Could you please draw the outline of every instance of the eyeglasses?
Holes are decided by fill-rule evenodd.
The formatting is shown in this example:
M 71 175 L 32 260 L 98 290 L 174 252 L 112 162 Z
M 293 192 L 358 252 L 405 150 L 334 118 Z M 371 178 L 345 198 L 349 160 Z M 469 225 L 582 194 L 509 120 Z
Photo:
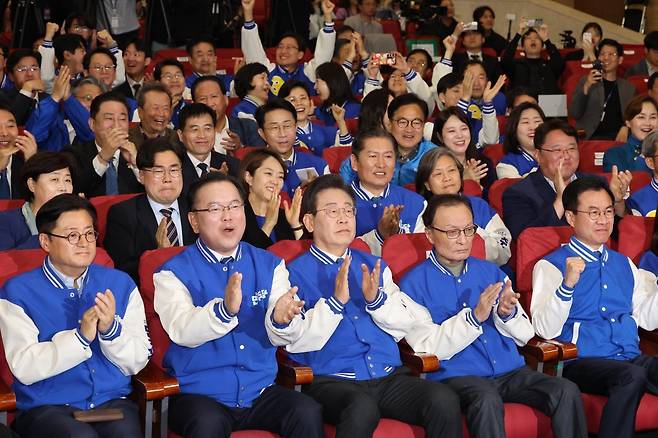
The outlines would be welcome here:
M 89 94 L 84 94 L 86 95 L 76 96 L 77 99 L 82 100 L 89 102 L 93 101 L 94 97 L 93 95 Z
M 305 96 L 301 96 L 297 98 L 295 97 L 290 96 L 286 98 L 286 100 L 293 104 L 296 102 L 308 102 L 309 98 Z
M 266 131 L 271 132 L 289 132 L 296 129 L 296 125 L 292 124 L 285 124 L 283 125 L 271 125 L 265 128 Z
M 476 232 L 479 226 L 473 225 L 469 226 L 463 229 L 459 229 L 443 230 L 436 227 L 430 225 L 428 227 L 434 230 L 445 233 L 448 239 L 457 239 L 462 232 L 465 237 L 472 237 Z
M 553 153 L 561 155 L 565 153 L 565 152 L 570 155 L 575 154 L 578 149 L 577 147 L 567 147 L 569 148 L 561 149 L 551 149 L 541 148 L 538 150 L 543 151 L 550 153 Z
M 410 124 L 413 129 L 419 129 L 424 126 L 424 121 L 421 119 L 415 118 L 417 119 L 410 120 L 403 118 L 399 118 L 401 119 L 394 120 L 399 128 L 403 129 L 408 127 Z
M 93 69 L 93 70 L 100 73 L 101 72 L 111 72 L 115 70 L 116 68 L 117 67 L 113 65 L 103 66 L 98 65 L 90 67 Z
M 182 173 L 181 168 L 177 167 L 167 169 L 160 167 L 156 167 L 149 169 L 142 169 L 145 171 L 151 172 L 154 178 L 161 180 L 165 178 L 165 173 L 169 173 L 170 177 L 173 179 L 177 179 L 181 177 Z
M 342 210 L 346 217 L 351 218 L 355 216 L 356 212 L 356 206 L 349 206 L 347 207 L 328 207 L 321 209 L 316 210 L 315 213 L 322 211 L 324 211 L 327 217 L 332 218 L 337 218 Z
M 96 241 L 98 237 L 98 232 L 94 230 L 90 230 L 85 233 L 72 232 L 65 236 L 52 233 L 43 233 L 45 234 L 54 237 L 65 239 L 72 245 L 77 245 L 82 237 L 83 235 L 88 243 L 92 243 Z
M 602 214 L 606 219 L 612 219 L 615 215 L 615 211 L 613 207 L 609 207 L 602 211 L 598 209 L 593 209 L 585 211 L 581 210 L 575 210 L 575 212 L 584 213 L 588 215 L 590 219 L 594 221 L 599 219 Z
M 74 25 L 71 29 L 76 32 L 85 32 L 90 30 L 89 27 L 85 26 Z
M 15 66 L 15 71 L 21 73 L 30 72 L 34 73 L 35 72 L 40 71 L 40 67 L 38 66 L 17 66 L 16 68 Z
M 283 45 L 281 44 L 277 46 L 277 49 L 284 50 L 299 50 L 299 47 L 290 45 Z
M 181 79 L 185 76 L 182 75 L 184 74 L 178 73 L 174 74 L 165 74 L 161 76 L 161 79 L 171 80 L 174 79 L 180 80 Z
M 206 212 L 213 216 L 217 216 L 224 212 L 231 214 L 235 213 L 244 206 L 244 203 L 234 202 L 228 205 L 224 205 L 217 203 L 213 203 L 209 204 L 207 208 L 203 209 L 194 209 L 189 211 L 196 213 L 197 212 Z

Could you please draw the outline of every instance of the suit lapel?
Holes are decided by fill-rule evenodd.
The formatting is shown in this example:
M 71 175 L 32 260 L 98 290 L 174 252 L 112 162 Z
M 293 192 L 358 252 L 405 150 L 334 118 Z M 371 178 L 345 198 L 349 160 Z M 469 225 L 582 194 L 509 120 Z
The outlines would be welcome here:
M 137 219 L 142 225 L 146 231 L 146 235 L 155 242 L 156 241 L 155 237 L 157 230 L 158 224 L 156 220 L 155 216 L 148 201 L 146 193 L 137 197 L 136 205 L 136 209 Z M 157 242 L 156 245 L 157 248 Z

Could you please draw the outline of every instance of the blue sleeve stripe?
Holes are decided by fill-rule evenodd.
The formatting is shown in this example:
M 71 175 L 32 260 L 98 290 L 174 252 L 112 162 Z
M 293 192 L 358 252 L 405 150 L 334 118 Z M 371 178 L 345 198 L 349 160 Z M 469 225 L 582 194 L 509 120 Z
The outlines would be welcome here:
M 233 317 L 228 311 L 224 305 L 223 301 L 220 303 L 216 303 L 214 307 L 215 313 L 217 317 L 221 321 L 225 323 L 229 323 Z
M 380 234 L 376 228 L 375 230 L 375 236 L 381 245 L 383 245 L 384 241 L 383 237 Z
M 445 65 L 451 67 L 453 66 L 451 59 L 442 58 L 440 62 Z
M 324 24 L 323 31 L 326 33 L 330 33 L 334 32 L 335 24 L 334 22 L 328 23 L 325 22 Z
M 563 282 L 558 288 L 556 291 L 556 295 L 563 301 L 569 301 L 571 300 L 573 295 L 574 290 L 575 289 L 567 287 Z
M 504 322 L 507 322 L 511 320 L 516 316 L 518 312 L 518 308 L 516 307 L 515 307 L 513 312 L 508 316 L 504 318 L 502 318 L 500 319 Z
M 345 60 L 342 65 L 346 68 L 350 70 L 354 67 L 353 66 L 352 62 Z
M 352 142 L 353 140 L 353 138 L 351 134 L 349 133 L 345 135 L 339 135 L 339 143 L 342 145 L 346 145 Z
M 460 98 L 458 102 L 458 103 L 457 107 L 463 111 L 466 112 L 468 111 L 469 104 L 470 103 Z
M 252 20 L 244 23 L 244 28 L 250 30 L 255 28 L 256 26 L 256 22 Z
M 116 47 L 112 47 L 109 49 L 110 51 L 113 55 L 118 53 L 119 49 L 118 46 L 114 46 Z
M 495 114 L 495 109 L 493 105 L 494 104 L 485 104 L 482 106 L 482 110 L 483 114 L 492 115 L 490 114 Z
M 333 313 L 338 314 L 342 314 L 344 311 L 344 306 L 335 296 L 331 296 L 330 298 L 326 300 L 326 302 L 329 307 L 332 311 Z
M 82 345 L 86 348 L 87 348 L 90 346 L 90 342 L 86 340 L 84 336 L 83 336 L 78 328 L 77 330 L 76 328 L 75 334 L 78 339 Z
M 474 315 L 472 310 L 470 308 L 469 310 L 466 314 L 466 321 L 471 325 L 476 328 L 480 328 L 481 324 Z
M 414 79 L 417 74 L 415 70 L 411 69 L 405 76 L 405 79 L 408 81 L 410 81 Z
M 384 304 L 387 298 L 387 294 L 380 288 L 377 295 L 375 299 L 372 303 L 367 303 L 366 308 L 367 310 L 374 311 L 376 310 Z
M 43 47 L 47 48 L 51 48 L 53 47 L 53 43 L 52 41 L 48 41 L 44 40 L 42 44 Z
M 111 340 L 115 338 L 119 335 L 120 331 L 120 325 L 116 319 L 115 318 L 112 325 L 109 330 L 105 333 L 103 333 L 99 332 L 100 338 L 103 340 Z
M 366 84 L 375 86 L 379 86 L 380 84 L 378 80 L 374 79 L 367 78 L 365 81 Z
M 367 68 L 369 64 L 371 58 L 369 55 L 368 57 L 362 60 L 361 63 L 361 67 L 363 68 Z

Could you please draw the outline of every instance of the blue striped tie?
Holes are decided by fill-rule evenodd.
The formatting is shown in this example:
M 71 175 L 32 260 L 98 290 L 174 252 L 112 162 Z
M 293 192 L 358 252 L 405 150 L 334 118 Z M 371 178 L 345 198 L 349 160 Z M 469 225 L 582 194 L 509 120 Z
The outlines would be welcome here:
M 179 246 L 180 244 L 176 226 L 171 217 L 173 212 L 173 208 L 164 208 L 159 211 L 167 220 L 167 237 L 172 246 Z
M 109 160 L 107 169 L 105 173 L 105 177 L 106 195 L 118 195 L 118 179 L 117 170 L 114 164 L 115 157 L 113 157 Z

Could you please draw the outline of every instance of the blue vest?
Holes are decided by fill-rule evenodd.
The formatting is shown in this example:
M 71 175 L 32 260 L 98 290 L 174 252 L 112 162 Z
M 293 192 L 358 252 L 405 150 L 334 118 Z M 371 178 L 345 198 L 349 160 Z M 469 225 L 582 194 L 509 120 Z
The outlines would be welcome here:
M 400 214 L 400 234 L 413 233 L 419 216 L 421 215 L 425 207 L 425 201 L 423 197 L 409 190 L 390 184 L 389 183 L 381 197 L 369 199 L 367 194 L 361 189 L 358 181 L 353 181 L 351 186 L 356 195 L 357 217 L 357 235 L 360 236 L 376 229 L 385 207 L 391 205 L 405 205 Z
M 467 258 L 462 274 L 457 277 L 441 265 L 432 251 L 429 258 L 406 274 L 400 283 L 400 288 L 414 300 L 428 309 L 434 323 L 441 324 L 465 308 L 475 309 L 483 291 L 491 284 L 504 281 L 507 277 L 495 264 L 472 257 Z M 496 327 L 493 314 L 481 324 L 483 333 L 467 347 L 448 360 L 441 360 L 440 370 L 426 375 L 430 380 L 440 380 L 460 376 L 496 377 L 524 366 L 524 358 L 519 354 L 514 339 L 502 335 Z
M 290 72 L 278 65 L 276 65 L 269 73 L 268 78 L 271 86 L 270 91 L 270 97 L 276 97 L 278 94 L 283 84 L 291 80 L 299 80 L 305 84 L 312 95 L 316 95 L 315 88 L 315 83 L 306 76 L 303 65 L 299 65 L 294 71 Z
M 50 342 L 54 335 L 62 331 L 79 328 L 82 316 L 86 310 L 95 304 L 96 293 L 110 289 L 116 299 L 116 315 L 121 317 L 125 315 L 131 293 L 136 289 L 134 282 L 128 275 L 120 271 L 93 264 L 89 266 L 81 294 L 75 289 L 69 289 L 45 260 L 41 267 L 8 280 L 2 291 L 2 298 L 22 308 L 38 329 L 38 342 Z M 89 359 L 62 373 L 27 386 L 14 378 L 13 388 L 17 398 L 17 407 L 21 410 L 46 405 L 62 405 L 67 404 L 79 409 L 91 409 L 110 400 L 128 396 L 132 392 L 131 377 L 126 375 L 103 354 L 98 337 L 91 342 L 92 355 Z
M 178 379 L 183 393 L 203 394 L 229 407 L 249 407 L 265 388 L 273 384 L 277 373 L 276 349 L 269 340 L 264 324 L 275 269 L 281 260 L 272 254 L 243 242 L 239 246 L 235 261 L 221 264 L 199 238 L 195 243 L 163 265 L 159 271 L 171 271 L 187 288 L 195 306 L 204 306 L 213 299 L 224 296 L 224 289 L 230 276 L 236 271 L 242 273 L 242 304 L 238 313 L 238 325 L 226 335 L 193 348 L 185 347 L 172 342 L 164 358 L 164 366 Z
M 591 357 L 624 360 L 631 359 L 639 355 L 638 327 L 632 316 L 633 309 L 632 302 L 634 283 L 631 268 L 627 257 L 604 246 L 601 258 L 573 236 L 570 242 L 544 258 L 561 272 L 565 272 L 566 257 L 579 256 L 585 260 L 586 266 L 573 292 L 571 309 L 567 320 L 558 339 L 571 343 L 575 332 L 579 358 Z M 564 300 L 570 299 L 558 293 L 558 297 Z
M 296 188 L 301 185 L 302 181 L 297 174 L 296 169 L 314 168 L 319 176 L 323 175 L 327 166 L 326 161 L 312 154 L 295 150 L 293 159 L 291 164 L 286 161 L 288 169 L 284 182 L 283 188 L 292 199 L 292 197 Z
M 529 154 L 522 149 L 520 154 L 512 153 L 508 153 L 503 156 L 499 163 L 507 164 L 512 166 L 516 168 L 520 176 L 524 176 L 539 167 L 537 161 Z
M 658 203 L 658 183 L 653 177 L 650 184 L 633 193 L 627 202 L 630 209 L 639 211 L 643 217 L 655 217 Z
M 352 257 L 348 278 L 350 294 L 350 300 L 340 309 L 330 305 L 334 312 L 343 314 L 343 318 L 329 340 L 321 350 L 309 353 L 291 354 L 291 358 L 312 367 L 315 375 L 330 375 L 345 379 L 366 380 L 380 378 L 390 374 L 397 367 L 401 365 L 399 351 L 394 339 L 375 324 L 366 310 L 366 303 L 361 290 L 362 273 L 361 264 L 366 264 L 371 271 L 378 259 L 374 256 L 355 250 L 347 250 Z M 288 265 L 291 284 L 299 287 L 298 296 L 305 301 L 306 310 L 313 307 L 320 298 L 333 298 L 335 279 L 342 262 L 336 263 L 313 244 L 310 250 L 297 258 Z M 386 266 L 382 260 L 382 273 Z M 380 276 L 380 285 L 383 284 Z

